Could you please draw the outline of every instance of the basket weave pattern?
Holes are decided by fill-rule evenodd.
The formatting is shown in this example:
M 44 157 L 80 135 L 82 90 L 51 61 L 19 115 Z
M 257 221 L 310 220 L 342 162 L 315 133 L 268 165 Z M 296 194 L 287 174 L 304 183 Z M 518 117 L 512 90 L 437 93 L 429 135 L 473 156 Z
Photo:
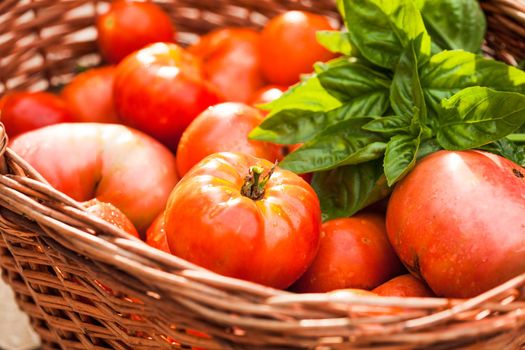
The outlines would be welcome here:
M 285 349 L 298 348 L 345 349 L 352 347 L 360 349 L 519 349 L 525 346 L 525 274 L 478 297 L 468 300 L 358 297 L 346 294 L 298 295 L 220 276 L 149 247 L 101 220 L 86 213 L 81 205 L 51 187 L 19 157 L 7 148 L 7 135 L 0 129 L 0 263 L 4 278 L 15 291 L 19 306 L 30 315 L 32 325 L 41 336 L 44 349 L 170 349 L 174 348 L 237 349 Z M 102 1 L 74 0 L 63 1 L 49 0 L 30 1 L 4 0 L 0 2 L 0 91 L 25 88 L 43 89 L 68 81 L 78 62 L 98 62 L 92 27 L 96 16 L 107 4 Z M 178 39 L 185 44 L 196 35 L 224 25 L 260 27 L 267 18 L 288 9 L 304 9 L 327 15 L 337 20 L 333 1 L 237 0 L 183 0 L 159 2 L 172 17 L 180 33 Z M 521 0 L 495 0 L 482 2 L 490 26 L 484 52 L 515 65 L 525 57 L 525 9 Z

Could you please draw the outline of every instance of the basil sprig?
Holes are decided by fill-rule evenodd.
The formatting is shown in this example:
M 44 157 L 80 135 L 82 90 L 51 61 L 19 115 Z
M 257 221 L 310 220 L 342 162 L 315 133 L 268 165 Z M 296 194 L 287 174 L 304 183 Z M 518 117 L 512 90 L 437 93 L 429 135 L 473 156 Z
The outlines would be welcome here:
M 485 29 L 485 22 L 477 0 L 339 0 L 338 5 L 346 26 L 345 32 L 319 32 L 318 39 L 323 46 L 344 56 L 329 62 L 317 64 L 313 73 L 278 99 L 265 106 L 272 112 L 249 136 L 253 139 L 283 144 L 305 143 L 281 162 L 281 166 L 298 173 L 314 172 L 312 184 L 320 199 L 324 220 L 347 216 L 388 195 L 393 185 L 402 179 L 415 165 L 418 159 L 441 149 L 458 150 L 478 148 L 502 155 L 521 164 L 525 162 L 525 147 L 506 137 L 525 124 L 525 71 L 477 55 Z

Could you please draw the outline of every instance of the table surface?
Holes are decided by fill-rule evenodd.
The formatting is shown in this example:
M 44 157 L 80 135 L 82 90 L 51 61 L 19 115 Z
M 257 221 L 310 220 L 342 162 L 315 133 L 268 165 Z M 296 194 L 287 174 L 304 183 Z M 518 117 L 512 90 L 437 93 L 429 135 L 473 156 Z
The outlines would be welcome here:
M 13 294 L 10 288 L 0 279 L 0 349 L 7 350 L 29 350 L 38 348 L 39 344 L 38 336 L 34 333 L 30 327 L 27 316 L 20 311 L 14 300 Z

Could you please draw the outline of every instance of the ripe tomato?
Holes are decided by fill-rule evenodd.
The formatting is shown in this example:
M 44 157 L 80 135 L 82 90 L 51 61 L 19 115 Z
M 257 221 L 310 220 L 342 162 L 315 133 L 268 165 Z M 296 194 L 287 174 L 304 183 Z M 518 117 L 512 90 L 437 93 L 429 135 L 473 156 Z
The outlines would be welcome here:
M 182 176 L 188 172 L 194 165 L 210 154 L 223 151 L 245 153 L 257 157 L 266 159 L 273 162 L 281 158 L 281 147 L 265 142 L 248 140 L 248 133 L 262 122 L 263 118 L 256 109 L 244 104 L 228 102 L 216 105 L 207 109 L 194 120 L 185 131 L 178 146 L 177 157 L 178 172 Z
M 179 140 L 182 133 L 195 117 L 209 106 L 221 102 L 217 92 L 204 80 L 200 61 L 194 56 L 175 44 L 155 43 L 127 57 L 117 68 L 114 87 L 114 95 L 117 112 L 122 121 L 126 124 L 143 131 L 156 138 L 175 151 Z
M 375 293 L 381 296 L 413 297 L 435 297 L 434 293 L 420 280 L 409 274 L 398 276 L 392 279 L 372 290 Z
M 107 67 L 94 68 L 80 74 L 75 77 L 69 84 L 65 86 L 61 93 L 62 98 L 64 99 L 72 112 L 76 121 L 83 122 L 95 122 L 118 123 L 118 119 L 115 110 L 113 99 L 113 87 L 115 72 L 115 66 L 105 66 Z
M 155 248 L 171 254 L 167 240 L 165 228 L 164 223 L 164 214 L 162 211 L 153 222 L 150 226 L 146 232 L 146 243 L 151 246 Z
M 66 123 L 51 126 L 20 135 L 11 142 L 11 148 L 40 172 L 54 187 L 77 200 L 84 201 L 94 198 L 111 203 L 121 210 L 132 221 L 139 231 L 143 232 L 164 208 L 167 198 L 177 181 L 175 157 L 161 144 L 140 132 L 121 125 L 89 123 Z
M 255 107 L 260 104 L 265 104 L 277 99 L 282 96 L 282 95 L 288 88 L 284 86 L 276 85 L 267 85 L 256 91 L 251 97 L 249 103 Z
M 93 199 L 83 203 L 89 213 L 93 214 L 103 219 L 113 225 L 121 229 L 138 238 L 140 238 L 138 232 L 133 224 L 125 214 L 112 204 L 106 202 L 102 202 L 97 199 Z
M 73 117 L 71 112 L 64 101 L 60 98 L 52 94 L 45 92 L 14 92 L 5 96 L 4 104 L 1 114 L 1 119 L 4 124 L 7 134 L 11 137 L 45 126 L 54 124 L 73 121 Z
M 199 41 L 188 49 L 192 53 L 201 58 L 204 64 L 204 70 L 206 78 L 219 89 L 226 101 L 247 102 L 252 94 L 264 84 L 260 66 L 261 64 L 259 48 L 260 34 L 254 30 L 246 28 L 226 28 L 216 30 L 200 38 Z
M 173 254 L 218 273 L 278 288 L 286 288 L 304 272 L 317 252 L 320 232 L 320 206 L 315 192 L 305 181 L 291 172 L 276 167 L 270 177 L 265 176 L 274 166 L 271 162 L 244 154 L 223 152 L 208 156 L 186 174 L 171 193 L 165 213 L 166 232 L 170 249 Z
M 303 276 L 292 286 L 293 290 L 300 292 L 325 292 L 339 289 L 354 288 L 371 290 L 389 279 L 402 273 L 403 268 L 388 240 L 386 233 L 384 218 L 380 215 L 368 213 L 362 213 L 350 218 L 337 219 L 325 222 L 322 227 L 322 236 L 319 251 L 312 264 Z
M 125 57 L 135 51 L 140 49 L 145 46 L 157 42 L 172 42 L 174 39 L 175 29 L 168 15 L 158 6 L 150 2 L 142 2 L 127 0 L 119 0 L 113 2 L 108 12 L 98 17 L 96 24 L 98 35 L 98 46 L 104 58 L 109 62 L 113 64 L 117 64 Z
M 415 274 L 421 276 L 438 296 L 466 298 L 475 296 L 525 271 L 525 169 L 502 157 L 481 151 L 439 151 L 424 158 L 394 189 L 387 210 L 387 229 L 390 240 L 404 264 Z
M 320 30 L 333 30 L 327 18 L 311 13 L 299 11 L 290 11 L 275 17 L 268 22 L 261 33 L 261 48 L 262 70 L 266 79 L 275 84 L 290 85 L 299 81 L 301 74 L 312 72 L 314 63 L 318 61 L 327 61 L 335 56 L 319 44 L 316 39 L 316 32 Z

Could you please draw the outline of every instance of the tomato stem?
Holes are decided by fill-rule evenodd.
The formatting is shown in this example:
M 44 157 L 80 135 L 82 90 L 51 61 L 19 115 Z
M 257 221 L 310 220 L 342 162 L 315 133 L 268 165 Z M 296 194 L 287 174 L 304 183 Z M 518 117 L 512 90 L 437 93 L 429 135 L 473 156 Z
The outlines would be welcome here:
M 270 178 L 275 170 L 276 164 L 268 171 L 265 177 L 261 177 L 265 169 L 260 166 L 251 166 L 249 170 L 249 174 L 245 177 L 245 181 L 241 189 L 241 194 L 253 200 L 259 200 L 264 197 L 265 187 Z

